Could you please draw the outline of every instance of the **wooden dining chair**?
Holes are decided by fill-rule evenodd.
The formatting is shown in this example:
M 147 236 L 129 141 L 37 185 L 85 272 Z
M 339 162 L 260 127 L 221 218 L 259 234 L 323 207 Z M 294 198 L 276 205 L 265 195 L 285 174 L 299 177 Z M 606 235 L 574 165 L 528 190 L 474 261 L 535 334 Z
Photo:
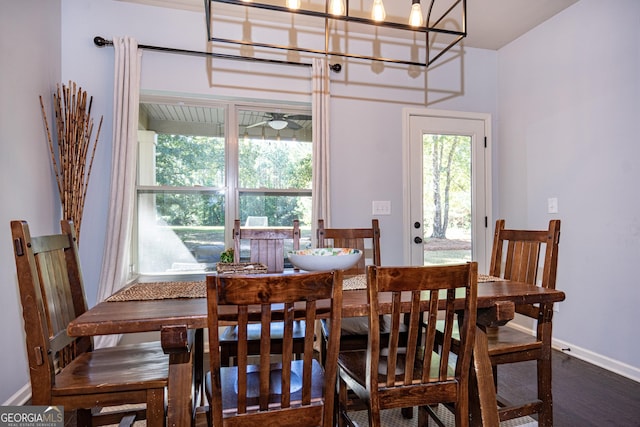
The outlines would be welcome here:
M 293 274 L 223 275 L 207 276 L 207 292 L 210 368 L 205 381 L 209 405 L 210 424 L 217 427 L 278 426 L 283 427 L 332 426 L 334 419 L 334 401 L 342 301 L 342 272 L 335 271 Z M 314 357 L 314 334 L 310 328 L 306 330 L 302 358 L 293 361 L 293 331 L 296 320 L 312 324 L 318 317 L 330 317 L 333 331 L 328 347 L 328 356 L 324 368 Z M 222 322 L 236 322 L 238 330 L 238 366 L 225 367 L 219 349 L 219 327 Z M 261 351 L 253 364 L 248 350 L 247 329 L 252 324 L 259 324 L 261 332 Z M 270 355 L 275 352 L 271 346 L 270 325 L 275 322 L 282 323 L 283 339 L 279 362 L 273 363 Z M 224 315 L 226 309 L 232 308 L 233 314 Z
M 551 357 L 553 303 L 533 305 L 516 305 L 515 312 L 535 320 L 535 335 L 528 334 L 507 325 L 495 328 L 488 335 L 489 354 L 494 371 L 494 379 L 497 383 L 498 365 L 535 360 L 537 364 L 537 399 L 529 402 L 517 403 L 506 403 L 498 396 L 500 405 L 499 414 L 501 421 L 538 413 L 539 426 L 553 426 L 552 384 Z M 558 258 L 558 249 L 560 234 L 560 220 L 549 220 L 548 230 L 527 230 L 505 229 L 505 219 L 498 219 L 496 223 L 490 269 L 490 275 L 515 281 L 538 285 L 546 288 L 555 289 Z
M 477 262 L 471 263 L 456 265 L 420 267 L 385 267 L 369 266 L 367 274 L 369 311 L 368 318 L 370 327 L 367 350 L 340 351 L 338 358 L 338 426 L 353 425 L 348 412 L 352 405 L 349 390 L 367 405 L 370 427 L 380 427 L 380 410 L 418 406 L 418 426 L 427 426 L 429 416 L 438 418 L 430 406 L 442 403 L 454 404 L 457 427 L 469 425 L 469 399 L 468 395 L 470 364 L 474 339 L 477 304 Z M 462 312 L 464 321 L 459 329 L 461 340 L 458 354 L 452 356 L 449 345 L 457 312 Z M 391 317 L 388 350 L 382 351 L 380 344 L 380 315 L 391 312 Z M 438 317 L 444 319 L 445 325 L 444 345 L 439 353 L 433 351 Z M 400 335 L 405 313 L 410 316 L 406 332 L 408 338 L 406 344 L 400 345 Z
M 91 337 L 69 337 L 66 332 L 67 324 L 87 310 L 86 301 L 73 224 L 62 220 L 62 234 L 32 237 L 26 221 L 11 221 L 11 227 L 19 288 L 23 312 L 33 405 L 63 406 L 65 411 L 76 411 L 77 426 L 90 426 L 116 424 L 122 419 L 132 420 L 131 411 L 96 413 L 96 408 L 124 405 L 146 404 L 146 409 L 134 413 L 136 419 L 147 419 L 147 426 L 165 426 L 165 388 L 167 384 L 169 360 L 158 342 L 114 347 L 94 350 Z
M 285 241 L 290 241 L 293 250 L 299 250 L 300 234 L 299 220 L 294 220 L 292 227 L 267 228 L 263 227 L 241 227 L 240 220 L 235 220 L 233 233 L 234 243 L 234 261 L 237 263 L 241 262 L 241 242 L 248 242 L 250 253 L 250 262 L 261 263 L 267 266 L 267 273 L 280 273 L 284 271 L 285 259 Z M 232 326 L 225 329 L 220 338 L 221 350 L 224 359 L 228 360 L 227 367 L 237 354 L 237 328 Z M 252 325 L 249 330 L 249 354 L 259 354 L 261 333 L 259 325 Z M 297 355 L 302 353 L 305 330 L 304 321 L 295 323 L 294 336 L 294 347 Z M 280 351 L 279 348 L 282 344 L 282 330 L 279 330 L 280 324 L 272 325 L 271 337 L 272 341 L 271 346 L 274 351 Z
M 366 265 L 380 265 L 380 231 L 378 219 L 372 219 L 371 228 L 325 228 L 324 219 L 319 219 L 317 230 L 317 244 L 319 248 L 329 247 L 361 249 L 363 255 L 357 264 L 350 269 L 344 271 L 345 276 L 365 274 Z M 343 319 L 341 331 L 341 338 L 340 345 L 342 350 L 358 350 L 366 348 L 367 342 L 368 323 L 366 317 L 356 317 Z M 324 349 L 326 345 L 328 334 L 327 322 L 321 321 L 321 328 L 322 344 L 320 348 L 322 353 L 322 360 L 324 360 Z
M 325 228 L 324 219 L 318 220 L 317 235 L 317 245 L 321 248 L 327 247 L 360 249 L 363 253 L 363 255 L 357 264 L 350 269 L 343 272 L 346 276 L 350 275 L 365 274 L 366 265 L 380 265 L 380 231 L 378 219 L 372 219 L 371 228 Z

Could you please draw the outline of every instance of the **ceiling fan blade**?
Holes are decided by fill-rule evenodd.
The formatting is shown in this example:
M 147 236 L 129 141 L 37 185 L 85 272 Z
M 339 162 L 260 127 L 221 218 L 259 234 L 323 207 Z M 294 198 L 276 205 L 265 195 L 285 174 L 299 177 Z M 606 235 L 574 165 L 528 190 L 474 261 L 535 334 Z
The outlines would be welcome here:
M 264 121 L 256 123 L 246 126 L 247 130 L 249 128 L 257 127 L 258 126 L 262 126 L 268 123 L 268 121 Z
M 313 118 L 309 115 L 299 114 L 295 115 L 288 115 L 285 117 L 289 120 L 310 120 Z
M 287 127 L 293 130 L 297 130 L 302 128 L 303 127 L 299 124 L 293 121 L 287 119 Z

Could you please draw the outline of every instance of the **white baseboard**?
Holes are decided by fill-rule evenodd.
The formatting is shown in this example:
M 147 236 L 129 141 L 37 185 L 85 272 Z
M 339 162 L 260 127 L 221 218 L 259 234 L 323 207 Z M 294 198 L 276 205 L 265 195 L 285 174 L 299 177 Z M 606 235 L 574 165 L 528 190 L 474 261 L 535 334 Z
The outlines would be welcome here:
M 24 405 L 28 402 L 31 397 L 31 388 L 30 383 L 27 383 L 6 401 L 1 406 L 20 406 Z
M 640 383 L 640 369 L 608 357 L 596 353 L 564 341 L 556 339 L 552 339 L 552 347 L 567 354 L 607 370 Z M 534 336 L 534 332 L 530 329 L 514 322 L 510 322 L 509 326 Z

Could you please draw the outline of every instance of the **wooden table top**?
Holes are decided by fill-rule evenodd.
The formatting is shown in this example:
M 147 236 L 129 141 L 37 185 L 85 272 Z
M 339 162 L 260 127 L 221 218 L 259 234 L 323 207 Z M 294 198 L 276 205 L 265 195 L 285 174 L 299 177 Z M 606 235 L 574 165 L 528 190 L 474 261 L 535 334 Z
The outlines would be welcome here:
M 184 325 L 191 329 L 207 328 L 207 311 L 206 298 L 183 298 L 158 300 L 103 302 L 98 304 L 71 322 L 68 326 L 67 332 L 71 336 L 86 336 L 157 331 L 168 325 Z M 565 293 L 558 290 L 551 290 L 522 283 L 507 281 L 478 283 L 478 309 L 494 307 L 498 303 L 510 302 L 516 305 L 534 303 L 564 301 Z M 343 317 L 367 316 L 368 311 L 367 294 L 365 290 L 346 290 L 343 294 Z M 381 306 L 386 302 L 381 295 Z

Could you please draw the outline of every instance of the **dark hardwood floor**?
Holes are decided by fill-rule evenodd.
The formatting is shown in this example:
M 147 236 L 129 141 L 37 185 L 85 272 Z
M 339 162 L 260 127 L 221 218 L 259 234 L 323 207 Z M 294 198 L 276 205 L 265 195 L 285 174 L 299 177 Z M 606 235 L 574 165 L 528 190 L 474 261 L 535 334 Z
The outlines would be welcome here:
M 553 350 L 553 378 L 552 383 L 554 411 L 554 427 L 580 427 L 587 426 L 610 427 L 640 427 L 640 383 L 634 381 L 588 363 L 559 351 Z M 519 398 L 534 398 L 536 391 L 535 383 L 530 380 L 536 376 L 536 362 L 526 362 L 509 365 L 500 365 L 498 369 L 498 391 L 508 399 L 515 402 Z
M 553 350 L 553 373 L 554 427 L 585 427 L 589 426 L 606 427 L 640 427 L 640 383 L 634 381 L 588 363 L 559 351 Z M 535 383 L 531 381 L 535 376 L 535 362 L 528 362 L 500 366 L 498 376 L 498 391 L 508 399 L 515 401 L 520 398 L 533 398 L 536 392 Z M 75 417 L 70 416 L 64 425 L 68 427 L 75 426 Z

